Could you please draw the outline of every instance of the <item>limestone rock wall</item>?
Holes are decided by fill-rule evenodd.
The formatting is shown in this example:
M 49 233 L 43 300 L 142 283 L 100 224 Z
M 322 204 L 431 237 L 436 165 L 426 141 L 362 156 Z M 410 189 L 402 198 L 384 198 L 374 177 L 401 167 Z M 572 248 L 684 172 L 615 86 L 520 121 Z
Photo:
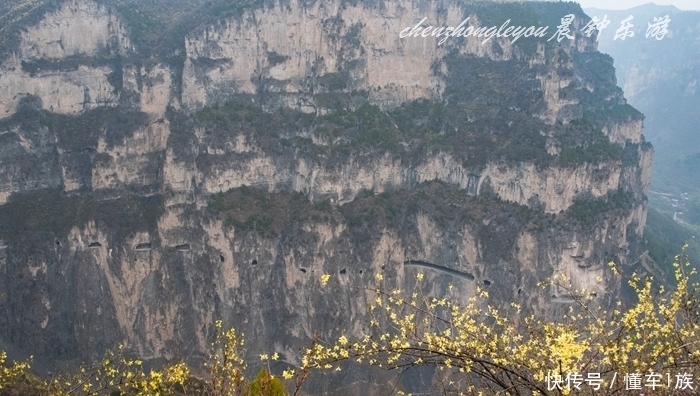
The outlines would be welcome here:
M 429 24 L 454 26 L 467 17 L 476 25 L 484 23 L 471 8 L 456 3 L 427 1 L 370 3 L 320 2 L 305 6 L 294 1 L 244 12 L 241 16 L 200 26 L 185 35 L 181 64 L 137 52 L 119 15 L 113 9 L 85 0 L 71 0 L 23 33 L 19 49 L 0 64 L 0 232 L 0 292 L 9 298 L 0 302 L 0 337 L 28 351 L 58 359 L 96 358 L 119 341 L 146 359 L 169 358 L 184 353 L 190 359 L 202 361 L 217 317 L 247 333 L 250 354 L 278 352 L 289 363 L 317 331 L 330 338 L 342 329 L 359 336 L 367 322 L 368 291 L 361 289 L 382 272 L 388 287 L 412 287 L 417 270 L 427 274 L 421 286 L 427 292 L 467 299 L 479 286 L 487 288 L 498 304 L 516 300 L 540 314 L 557 314 L 572 301 L 563 289 L 539 290 L 535 284 L 557 273 L 568 275 L 576 288 L 586 288 L 604 305 L 619 297 L 620 282 L 611 278 L 606 263 L 612 259 L 629 266 L 639 257 L 652 155 L 651 147 L 642 140 L 642 121 L 608 122 L 601 132 L 628 155 L 622 158 L 562 164 L 555 134 L 589 110 L 586 96 L 608 88 L 610 107 L 623 100 L 613 80 L 601 83 L 587 77 L 589 70 L 575 56 L 596 54 L 594 40 L 582 37 L 558 47 L 539 45 L 529 54 L 506 39 L 453 39 L 442 45 L 428 39 L 399 40 L 398 32 L 427 16 Z M 320 117 L 333 112 L 322 93 L 350 97 L 346 111 L 355 110 L 353 91 L 367 92 L 360 100 L 386 111 L 419 98 L 439 102 L 455 97 L 450 57 L 493 61 L 479 80 L 509 87 L 509 64 L 524 68 L 523 107 L 506 104 L 508 92 L 482 99 L 476 91 L 465 107 L 474 106 L 484 113 L 525 118 L 535 126 L 531 139 L 543 142 L 541 158 L 522 160 L 493 157 L 475 165 L 451 147 L 415 149 L 412 140 L 397 143 L 404 151 L 370 147 L 332 152 L 343 136 L 335 141 L 307 127 L 292 127 L 283 135 L 271 137 L 264 131 L 218 130 L 198 116 L 231 100 L 247 100 L 271 113 L 283 107 Z M 211 208 L 211 196 L 245 186 L 289 207 L 266 232 L 255 221 L 235 223 Z M 587 200 L 604 200 L 621 191 L 629 196 L 629 206 L 598 214 L 594 227 L 577 224 L 568 213 Z M 403 265 L 408 260 L 421 260 L 466 274 L 464 278 Z M 526 125 L 511 123 L 502 129 L 465 130 L 491 138 L 515 133 Z M 330 286 L 320 287 L 321 275 L 332 274 Z M 437 127 L 424 133 L 445 134 Z M 613 64 L 601 62 L 607 73 Z M 504 141 L 515 149 L 519 141 Z
M 448 45 L 439 46 L 437 40 L 399 39 L 400 31 L 425 17 L 428 24 L 439 26 L 456 26 L 469 16 L 468 26 L 480 26 L 479 18 L 450 3 L 435 2 L 422 4 L 385 1 L 380 13 L 361 3 L 353 5 L 336 2 L 316 2 L 307 7 L 293 0 L 288 4 L 246 12 L 242 17 L 211 26 L 203 27 L 186 38 L 186 58 L 183 79 L 182 104 L 191 108 L 224 101 L 233 92 L 255 94 L 263 88 L 263 81 L 271 80 L 270 91 L 283 93 L 285 104 L 314 112 L 316 107 L 311 94 L 315 91 L 329 89 L 318 81 L 336 79 L 344 91 L 368 90 L 372 101 L 383 106 L 394 106 L 403 102 L 421 98 L 431 99 L 438 98 L 444 88 L 444 81 L 432 70 L 450 49 Z M 495 59 L 509 59 L 519 53 L 506 39 L 494 39 L 485 46 L 478 37 L 451 39 L 460 42 L 460 52 Z

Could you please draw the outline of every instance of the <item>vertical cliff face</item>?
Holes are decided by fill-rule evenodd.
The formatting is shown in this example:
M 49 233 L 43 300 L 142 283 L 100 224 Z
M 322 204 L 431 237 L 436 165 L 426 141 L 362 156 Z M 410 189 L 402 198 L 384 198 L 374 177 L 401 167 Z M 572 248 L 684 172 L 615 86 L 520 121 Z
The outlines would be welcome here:
M 437 2 L 406 6 L 397 2 L 385 2 L 378 13 L 369 12 L 366 3 L 314 2 L 309 5 L 294 1 L 288 4 L 246 12 L 239 18 L 225 21 L 213 26 L 203 26 L 186 37 L 186 58 L 183 74 L 183 104 L 190 108 L 220 102 L 240 93 L 257 94 L 261 89 L 270 95 L 279 96 L 279 102 L 311 113 L 324 106 L 315 93 L 366 90 L 372 103 L 386 107 L 417 99 L 438 99 L 442 93 L 445 82 L 433 71 L 452 47 L 438 45 L 437 40 L 401 40 L 396 29 L 414 25 L 424 17 L 439 25 L 456 26 L 469 16 L 468 12 L 455 4 Z M 458 46 L 460 53 L 493 59 L 507 60 L 515 56 L 513 46 L 505 40 L 484 46 L 478 37 L 470 37 Z
M 250 354 L 277 351 L 290 363 L 314 333 L 360 335 L 366 324 L 367 295 L 362 288 L 381 272 L 388 287 L 409 287 L 417 271 L 425 272 L 424 290 L 463 300 L 485 286 L 498 304 L 519 301 L 539 314 L 554 314 L 572 300 L 562 288 L 543 291 L 535 285 L 556 273 L 568 274 L 575 287 L 590 290 L 603 305 L 618 298 L 620 283 L 609 277 L 608 260 L 631 266 L 639 258 L 652 151 L 643 140 L 641 115 L 626 104 L 615 82 L 612 60 L 596 51 L 594 41 L 581 36 L 560 42 L 531 38 L 512 43 L 508 39 L 452 38 L 440 46 L 435 38 L 399 38 L 399 32 L 426 17 L 425 24 L 455 26 L 468 17 L 473 27 L 499 25 L 515 14 L 517 25 L 551 25 L 570 11 L 585 25 L 585 16 L 572 5 L 535 4 L 467 5 L 448 2 L 296 2 L 267 4 L 216 22 L 206 18 L 182 38 L 183 52 L 164 59 L 134 45 L 128 22 L 111 7 L 79 0 L 67 2 L 26 29 L 17 48 L 2 63 L 0 102 L 0 229 L 5 246 L 1 260 L 1 337 L 35 354 L 64 359 L 92 357 L 121 341 L 145 358 L 171 357 L 180 352 L 196 359 L 206 350 L 217 317 L 247 333 Z M 331 274 L 330 286 L 320 287 L 322 274 Z M 76 30 L 93 32 L 82 40 L 74 34 Z
M 700 49 L 698 42 L 700 15 L 695 11 L 683 11 L 673 6 L 661 6 L 653 4 L 647 4 L 629 10 L 619 11 L 591 9 L 586 11 L 591 15 L 607 15 L 611 22 L 610 26 L 619 26 L 620 21 L 633 14 L 635 22 L 632 29 L 635 33 L 637 40 L 614 40 L 614 34 L 603 34 L 600 39 L 601 50 L 615 57 L 620 85 L 623 89 L 628 100 L 638 109 L 648 115 L 648 120 L 645 135 L 656 144 L 663 162 L 700 152 L 700 142 L 697 137 L 698 117 L 692 109 L 697 108 L 700 96 L 697 87 L 700 64 L 697 54 Z M 659 36 L 646 37 L 649 24 L 654 22 L 654 18 L 669 18 L 666 34 Z
M 107 105 L 115 105 L 117 97 L 109 75 L 113 72 L 105 58 L 126 54 L 130 49 L 130 43 L 125 30 L 116 15 L 111 14 L 108 9 L 93 2 L 77 0 L 64 2 L 61 8 L 49 14 L 37 24 L 22 32 L 20 44 L 11 57 L 5 60 L 0 78 L 0 116 L 4 117 L 12 114 L 23 95 L 31 95 L 41 98 L 43 108 L 61 114 L 78 114 L 85 110 Z

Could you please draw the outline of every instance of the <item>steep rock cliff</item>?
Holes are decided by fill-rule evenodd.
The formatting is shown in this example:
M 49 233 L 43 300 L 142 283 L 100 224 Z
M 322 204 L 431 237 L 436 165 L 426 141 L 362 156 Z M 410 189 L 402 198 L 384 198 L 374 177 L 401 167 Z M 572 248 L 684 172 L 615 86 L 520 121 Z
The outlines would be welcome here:
M 426 272 L 421 285 L 428 292 L 465 300 L 479 286 L 488 288 L 496 303 L 519 301 L 538 314 L 555 315 L 572 301 L 563 289 L 540 290 L 537 283 L 557 273 L 568 274 L 576 288 L 586 288 L 604 305 L 619 298 L 620 282 L 609 276 L 609 259 L 629 267 L 639 259 L 652 152 L 641 136 L 642 116 L 627 105 L 615 81 L 612 59 L 595 51 L 595 41 L 579 35 L 573 40 L 522 39 L 514 44 L 506 39 L 453 38 L 439 46 L 436 38 L 398 38 L 399 31 L 427 16 L 427 24 L 455 26 L 468 15 L 475 26 L 499 25 L 516 14 L 515 25 L 554 25 L 570 11 L 585 25 L 584 13 L 570 4 L 461 4 L 450 2 L 350 2 L 266 3 L 215 22 L 208 19 L 182 36 L 182 52 L 166 55 L 133 45 L 129 23 L 108 4 L 77 0 L 64 3 L 27 28 L 13 52 L 2 61 L 0 140 L 0 229 L 4 243 L 0 260 L 1 338 L 31 353 L 57 359 L 92 358 L 121 341 L 144 358 L 203 357 L 217 317 L 247 333 L 248 354 L 276 351 L 290 363 L 313 336 L 359 335 L 367 321 L 367 293 L 361 288 L 382 272 L 387 287 L 411 287 L 416 271 Z M 93 36 L 82 41 L 73 36 L 87 17 Z M 320 287 L 320 276 L 332 274 L 329 287 Z M 46 37 L 67 37 L 52 45 Z

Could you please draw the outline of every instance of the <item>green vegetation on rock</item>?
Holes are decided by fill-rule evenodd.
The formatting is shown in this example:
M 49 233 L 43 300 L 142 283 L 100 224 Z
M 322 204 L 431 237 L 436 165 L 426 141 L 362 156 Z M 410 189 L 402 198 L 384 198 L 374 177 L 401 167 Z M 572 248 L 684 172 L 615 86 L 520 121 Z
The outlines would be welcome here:
M 676 255 L 680 252 L 682 247 L 687 244 L 686 252 L 693 263 L 700 263 L 700 235 L 677 223 L 670 217 L 650 207 L 648 212 L 646 225 L 643 236 L 645 248 L 648 249 L 649 255 L 661 268 L 665 269 L 667 280 L 673 272 L 672 264 Z
M 110 236 L 117 243 L 123 243 L 129 236 L 141 231 L 155 231 L 158 220 L 164 212 L 164 202 L 161 196 L 142 197 L 128 196 L 112 200 L 101 200 L 85 196 L 69 196 L 57 189 L 46 189 L 23 195 L 13 196 L 11 200 L 0 208 L 0 228 L 2 239 L 21 252 L 20 258 L 42 253 L 46 247 L 52 245 L 56 239 L 65 237 L 73 227 L 81 227 L 91 220 L 109 230 Z
M 632 199 L 630 194 L 619 188 L 616 192 L 608 194 L 607 196 L 593 199 L 577 199 L 572 206 L 567 209 L 566 214 L 570 217 L 576 220 L 585 227 L 589 227 L 596 224 L 602 215 L 610 215 L 619 210 L 628 211 L 632 206 Z
M 210 198 L 208 206 L 210 213 L 224 220 L 226 226 L 233 227 L 242 231 L 254 231 L 264 237 L 278 237 L 284 231 L 294 229 L 294 224 L 301 221 L 310 220 L 317 222 L 330 222 L 333 218 L 330 205 L 325 201 L 314 205 L 301 193 L 290 192 L 270 193 L 262 189 L 245 186 L 241 186 L 222 193 L 213 194 Z

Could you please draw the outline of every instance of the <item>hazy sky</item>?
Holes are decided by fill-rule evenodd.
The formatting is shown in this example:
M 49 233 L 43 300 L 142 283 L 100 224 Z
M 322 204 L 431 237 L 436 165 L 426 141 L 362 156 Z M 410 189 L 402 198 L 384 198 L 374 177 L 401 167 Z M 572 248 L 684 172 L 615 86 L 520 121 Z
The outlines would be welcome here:
M 605 9 L 626 9 L 652 2 L 661 5 L 673 5 L 682 10 L 700 10 L 700 0 L 624 0 L 577 0 L 583 8 L 590 7 Z

